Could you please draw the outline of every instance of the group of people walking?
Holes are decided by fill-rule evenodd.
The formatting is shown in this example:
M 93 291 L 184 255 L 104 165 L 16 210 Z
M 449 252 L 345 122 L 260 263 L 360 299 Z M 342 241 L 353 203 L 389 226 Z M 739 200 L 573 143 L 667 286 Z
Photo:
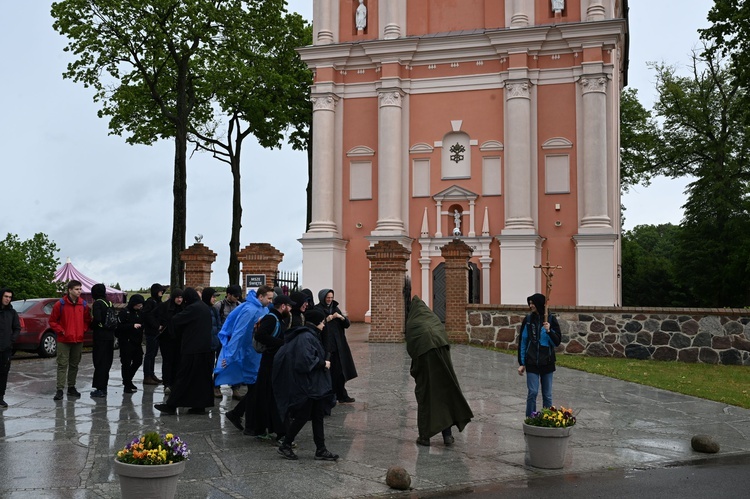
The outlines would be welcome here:
M 308 421 L 312 422 L 313 437 L 316 447 L 315 460 L 337 460 L 339 456 L 326 449 L 323 425 L 323 419 L 337 403 L 350 403 L 355 401 L 345 390 L 345 383 L 357 375 L 350 349 L 344 333 L 351 323 L 342 313 L 334 299 L 333 289 L 320 290 L 320 303 L 313 305 L 312 292 L 305 290 L 287 295 L 276 293 L 272 287 L 262 286 L 229 315 L 219 334 L 222 346 L 216 369 L 216 384 L 229 384 L 244 383 L 249 390 L 234 408 L 225 413 L 228 420 L 244 434 L 260 439 L 277 441 L 279 454 L 286 459 L 296 460 L 297 456 L 293 449 L 295 437 Z
M 333 289 L 321 289 L 315 305 L 312 292 L 306 289 L 287 296 L 279 290 L 263 285 L 243 300 L 239 286 L 229 286 L 226 299 L 217 302 L 219 294 L 212 288 L 172 289 L 166 302 L 162 300 L 167 288 L 155 283 L 147 300 L 140 293 L 131 296 L 125 308 L 116 313 L 103 284 L 93 285 L 91 308 L 81 297 L 81 282 L 70 280 L 65 294 L 53 307 L 48 324 L 56 332 L 58 345 L 55 400 L 62 400 L 67 386 L 67 398 L 80 398 L 76 384 L 85 330 L 93 328 L 93 398 L 106 398 L 116 338 L 119 342 L 124 393 L 137 392 L 134 377 L 143 364 L 143 384 L 164 384 L 165 401 L 153 406 L 164 415 L 176 414 L 179 407 L 188 407 L 188 414 L 204 414 L 207 407 L 212 407 L 222 385 L 229 385 L 238 403 L 224 415 L 243 434 L 277 442 L 280 456 L 295 461 L 294 440 L 307 422 L 311 420 L 316 460 L 337 460 L 339 456 L 326 449 L 323 420 L 337 403 L 355 402 L 346 389 L 346 382 L 358 376 L 345 332 L 351 323 L 339 308 Z M 406 348 L 412 360 L 410 372 L 415 381 L 418 412 L 419 445 L 430 446 L 430 437 L 440 432 L 446 445 L 455 442 L 450 429 L 455 426 L 461 431 L 474 416 L 462 393 L 452 365 L 444 324 L 417 295 L 409 303 L 405 332 Z M 554 316 L 548 314 L 544 295 L 535 294 L 527 298 L 530 310 L 519 331 L 518 342 L 519 375 L 527 375 L 527 418 L 535 411 L 540 384 L 544 407 L 552 406 L 552 374 L 555 370 L 555 348 L 561 341 L 560 327 Z M 13 341 L 18 337 L 21 328 L 18 315 L 11 305 L 12 290 L 0 289 L 0 408 L 8 407 L 4 400 Z M 160 350 L 162 358 L 162 378 L 156 377 L 155 360 Z M 245 384 L 247 392 L 239 397 L 238 388 Z
M 76 387 L 85 331 L 93 329 L 93 359 L 94 369 L 91 396 L 95 398 L 107 397 L 116 339 L 119 343 L 123 390 L 126 394 L 137 393 L 136 374 L 143 367 L 143 385 L 164 385 L 165 401 L 153 406 L 164 415 L 176 414 L 179 408 L 187 408 L 188 414 L 203 414 L 221 394 L 220 386 L 229 385 L 238 403 L 225 415 L 233 425 L 248 435 L 278 443 L 280 455 L 288 459 L 298 459 L 293 450 L 294 439 L 307 421 L 312 421 L 317 460 L 335 460 L 339 457 L 324 446 L 323 419 L 337 403 L 355 402 L 345 389 L 346 382 L 358 376 L 345 334 L 350 322 L 340 309 L 331 289 L 320 290 L 318 303 L 314 305 L 312 292 L 306 290 L 286 295 L 279 290 L 263 285 L 243 300 L 239 286 L 229 286 L 226 298 L 217 303 L 218 293 L 209 287 L 198 290 L 190 287 L 170 290 L 168 301 L 162 301 L 167 288 L 157 283 L 151 287 L 149 298 L 134 293 L 119 312 L 106 298 L 106 287 L 99 283 L 91 288 L 93 303 L 89 304 L 81 298 L 82 284 L 74 279 L 68 283 L 65 295 L 54 303 L 49 321 L 58 341 L 57 374 L 54 401 L 70 398 L 82 396 Z M 9 328 L 17 336 L 20 331 L 17 314 L 11 315 L 12 292 L 3 297 L 2 318 L 10 317 Z M 156 358 L 160 351 L 162 359 L 161 379 L 156 374 Z M 238 396 L 241 385 L 247 385 L 245 396 Z

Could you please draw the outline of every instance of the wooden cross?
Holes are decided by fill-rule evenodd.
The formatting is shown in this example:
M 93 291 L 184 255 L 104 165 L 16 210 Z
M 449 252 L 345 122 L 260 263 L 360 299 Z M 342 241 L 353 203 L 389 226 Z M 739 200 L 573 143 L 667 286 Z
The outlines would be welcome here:
M 548 321 L 549 300 L 551 292 L 552 285 L 552 281 L 554 274 L 554 270 L 558 269 L 562 269 L 562 267 L 558 265 L 551 265 L 549 261 L 549 248 L 547 251 L 547 260 L 546 264 L 542 265 L 535 265 L 532 267 L 540 269 L 546 278 L 545 306 L 544 322 Z

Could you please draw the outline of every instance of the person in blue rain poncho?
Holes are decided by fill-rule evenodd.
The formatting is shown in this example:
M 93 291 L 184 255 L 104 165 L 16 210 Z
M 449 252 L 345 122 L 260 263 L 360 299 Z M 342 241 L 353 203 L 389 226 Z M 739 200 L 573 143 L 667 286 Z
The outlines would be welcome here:
M 239 430 L 243 430 L 242 419 L 244 415 L 247 422 L 250 418 L 247 413 L 252 406 L 251 401 L 261 359 L 261 354 L 254 349 L 252 344 L 253 328 L 256 322 L 268 313 L 268 306 L 273 298 L 273 289 L 267 286 L 261 286 L 255 294 L 249 293 L 247 300 L 236 307 L 227 317 L 219 333 L 219 337 L 222 346 L 215 370 L 215 386 L 244 384 L 248 386 L 248 391 L 233 409 L 226 412 L 224 416 Z

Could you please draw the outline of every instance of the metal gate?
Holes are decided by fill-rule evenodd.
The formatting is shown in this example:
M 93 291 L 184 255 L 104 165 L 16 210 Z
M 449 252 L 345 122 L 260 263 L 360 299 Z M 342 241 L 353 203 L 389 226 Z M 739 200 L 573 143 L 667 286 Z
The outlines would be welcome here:
M 445 279 L 445 272 L 444 263 L 440 263 L 433 271 L 433 285 L 432 308 L 433 312 L 438 316 L 442 322 L 445 322 L 445 309 L 446 305 L 445 294 L 446 290 Z
M 433 271 L 433 292 L 432 311 L 439 317 L 442 322 L 445 322 L 445 316 L 446 300 L 445 293 L 446 291 L 444 263 L 440 263 Z M 481 299 L 480 292 L 480 273 L 477 265 L 473 262 L 469 262 L 468 283 L 468 303 L 480 303 Z
M 294 291 L 298 291 L 298 272 L 280 271 L 276 271 L 275 286 L 281 287 L 282 291 L 287 295 Z
M 480 273 L 477 265 L 473 262 L 469 262 L 468 283 L 468 303 L 480 303 L 481 299 L 480 292 Z

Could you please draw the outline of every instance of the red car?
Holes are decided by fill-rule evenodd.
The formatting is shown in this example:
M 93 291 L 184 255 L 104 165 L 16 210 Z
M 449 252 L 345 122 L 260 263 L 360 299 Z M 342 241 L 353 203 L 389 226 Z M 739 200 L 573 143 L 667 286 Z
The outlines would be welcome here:
M 37 298 L 39 299 L 18 300 L 11 303 L 19 316 L 21 325 L 21 333 L 13 346 L 13 350 L 36 352 L 42 357 L 56 357 L 57 349 L 56 333 L 49 326 L 49 318 L 55 302 L 61 298 Z M 89 346 L 93 344 L 93 332 L 89 329 L 84 336 L 84 346 Z

